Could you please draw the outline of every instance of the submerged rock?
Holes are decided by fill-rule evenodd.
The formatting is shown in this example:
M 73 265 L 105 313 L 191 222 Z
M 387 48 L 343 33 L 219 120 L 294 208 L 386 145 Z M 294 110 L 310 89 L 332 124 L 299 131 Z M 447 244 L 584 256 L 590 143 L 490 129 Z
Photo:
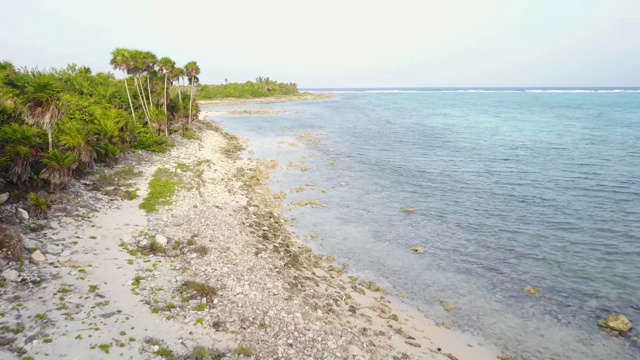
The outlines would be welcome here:
M 414 212 L 418 209 L 417 208 L 407 207 L 408 208 L 403 208 L 402 211 L 406 213 L 409 213 Z
M 529 295 L 536 297 L 539 297 L 540 295 L 540 289 L 532 286 L 531 285 L 527 285 L 524 289 L 524 292 Z
M 453 311 L 455 307 L 454 304 L 448 301 L 441 301 L 441 303 L 443 307 L 447 312 L 451 312 Z
M 615 313 L 610 315 L 605 319 L 598 321 L 598 326 L 607 329 L 620 332 L 626 332 L 632 330 L 632 325 L 628 318 L 624 315 L 619 313 Z
M 416 246 L 414 248 L 413 246 L 410 250 L 415 253 L 422 253 L 424 252 L 423 248 Z

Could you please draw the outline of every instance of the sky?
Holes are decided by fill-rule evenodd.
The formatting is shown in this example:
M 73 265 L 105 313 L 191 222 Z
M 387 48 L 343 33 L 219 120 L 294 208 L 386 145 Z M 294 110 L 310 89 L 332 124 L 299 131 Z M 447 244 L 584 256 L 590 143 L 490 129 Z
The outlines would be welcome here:
M 15 65 L 41 68 L 62 67 L 69 63 L 89 66 L 95 71 L 110 71 L 110 52 L 118 46 L 152 51 L 160 57 L 169 56 L 180 65 L 195 59 L 201 68 L 201 83 L 253 80 L 256 76 L 268 76 L 274 80 L 297 83 L 301 88 L 328 87 L 402 87 L 597 86 L 640 86 L 640 0 L 331 0 L 315 1 L 293 0 L 247 0 L 225 1 L 199 0 L 0 0 L 0 60 L 11 60 Z

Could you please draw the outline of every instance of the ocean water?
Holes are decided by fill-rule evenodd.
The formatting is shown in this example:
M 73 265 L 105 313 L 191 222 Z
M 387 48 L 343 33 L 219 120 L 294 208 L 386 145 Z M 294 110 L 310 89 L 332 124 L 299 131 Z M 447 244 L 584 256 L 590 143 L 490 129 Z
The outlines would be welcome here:
M 266 116 L 224 116 L 214 118 L 226 129 L 250 141 L 248 157 L 278 160 L 281 169 L 272 175 L 270 185 L 275 192 L 286 192 L 285 215 L 293 220 L 292 231 L 316 251 L 337 256 L 338 261 L 348 263 L 353 273 L 373 279 L 389 290 L 406 294 L 405 301 L 422 308 L 434 321 L 455 322 L 459 330 L 477 335 L 487 342 L 536 359 L 640 359 L 640 347 L 629 338 L 640 334 L 636 329 L 627 337 L 613 337 L 598 329 L 596 321 L 613 312 L 623 312 L 640 328 L 640 94 L 637 89 L 530 89 L 479 89 L 346 90 L 342 89 L 335 99 L 317 102 L 245 106 L 284 109 L 284 113 Z M 526 285 L 537 286 L 547 298 L 530 297 L 522 291 Z M 318 208 L 290 205 L 297 200 L 317 200 Z M 440 299 L 455 303 L 455 310 L 449 314 L 440 307 Z M 412 254 L 411 246 L 422 246 L 424 254 Z M 400 211 L 406 206 L 418 209 L 411 214 Z

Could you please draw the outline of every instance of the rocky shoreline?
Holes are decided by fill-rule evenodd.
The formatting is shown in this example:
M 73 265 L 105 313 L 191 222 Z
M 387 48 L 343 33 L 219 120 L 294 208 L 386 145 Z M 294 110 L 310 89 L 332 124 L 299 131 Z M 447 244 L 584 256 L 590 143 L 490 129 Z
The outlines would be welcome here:
M 244 147 L 240 140 L 211 123 L 199 123 L 198 140 L 176 139 L 176 147 L 166 154 L 154 155 L 140 152 L 127 157 L 116 169 L 100 172 L 89 179 L 72 183 L 69 189 L 52 199 L 54 206 L 47 220 L 17 219 L 20 203 L 2 206 L 2 219 L 22 231 L 30 260 L 0 264 L 4 279 L 1 284 L 0 349 L 3 358 L 34 358 L 220 359 L 241 357 L 259 359 L 495 359 L 500 353 L 470 337 L 435 325 L 421 313 L 399 303 L 374 283 L 352 276 L 332 258 L 315 254 L 291 236 L 279 211 L 277 199 L 264 184 L 270 168 L 269 162 L 244 159 L 239 156 Z M 156 212 L 146 214 L 139 206 L 149 194 L 149 182 L 158 172 L 162 168 L 178 185 L 178 193 Z

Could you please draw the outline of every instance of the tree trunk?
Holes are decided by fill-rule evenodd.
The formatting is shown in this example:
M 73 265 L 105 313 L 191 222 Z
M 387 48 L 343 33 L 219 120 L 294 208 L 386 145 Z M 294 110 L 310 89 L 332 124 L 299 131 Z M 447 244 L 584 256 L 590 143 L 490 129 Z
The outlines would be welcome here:
M 151 75 L 147 74 L 147 82 L 148 88 L 149 100 L 150 108 L 153 109 L 152 96 L 151 97 L 150 84 L 150 76 Z
M 167 137 L 169 136 L 168 129 L 168 124 L 169 120 L 167 112 L 167 88 L 168 74 L 169 73 L 165 72 L 165 76 L 164 93 L 164 101 L 165 121 L 165 136 Z
M 194 84 L 194 80 L 192 77 L 191 82 L 190 98 L 189 109 L 189 126 L 191 126 L 192 116 L 192 111 L 193 93 Z
M 168 74 L 165 71 L 164 93 L 164 108 L 165 116 L 167 113 L 167 88 Z
M 181 89 L 181 81 L 179 77 L 178 79 L 178 89 L 179 97 L 180 107 L 182 107 Z
M 49 148 L 49 152 L 53 151 L 52 150 L 52 131 L 51 126 L 50 124 L 48 128 L 47 126 L 48 138 Z
M 130 92 L 128 87 L 128 83 L 127 79 L 126 72 L 122 71 L 125 73 L 125 77 L 124 80 L 127 94 L 131 109 L 133 119 L 134 127 L 136 126 L 136 120 L 134 108 L 133 106 L 131 97 Z
M 146 100 L 143 95 L 144 95 L 144 91 L 141 92 L 138 80 L 136 76 L 134 74 L 134 84 L 139 95 L 145 116 L 148 124 L 150 124 L 150 116 L 147 108 L 146 107 Z

